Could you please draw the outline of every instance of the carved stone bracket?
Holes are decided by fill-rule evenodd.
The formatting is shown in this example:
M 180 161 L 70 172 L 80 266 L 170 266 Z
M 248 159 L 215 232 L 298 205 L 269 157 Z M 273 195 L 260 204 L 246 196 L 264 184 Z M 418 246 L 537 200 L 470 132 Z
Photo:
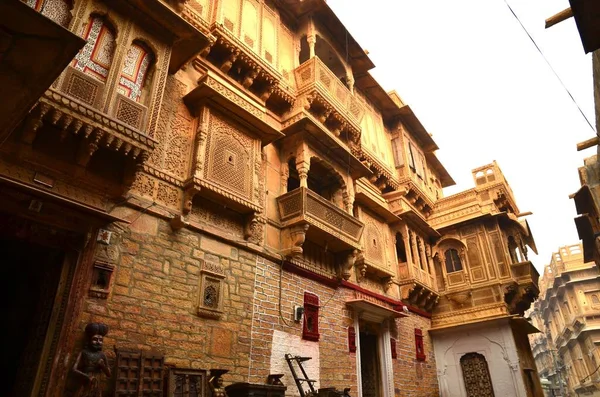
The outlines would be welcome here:
M 282 250 L 282 254 L 286 257 L 292 258 L 301 257 L 303 253 L 302 246 L 305 240 L 307 229 L 308 231 L 309 225 L 307 224 L 301 224 L 289 227 L 288 231 L 289 235 L 289 239 L 288 246 Z
M 247 217 L 244 229 L 244 238 L 248 241 L 258 245 L 262 245 L 264 241 L 264 231 L 266 220 L 260 214 L 256 213 L 252 213 Z
M 345 280 L 349 279 L 351 275 L 351 271 L 354 266 L 356 259 L 359 254 L 359 250 L 353 250 L 348 253 L 342 253 L 341 255 L 342 257 L 340 263 L 339 276 Z
M 260 57 L 247 49 L 236 37 L 219 23 L 215 23 L 210 28 L 210 34 L 215 40 L 209 47 L 205 49 L 201 56 L 206 57 L 214 51 L 217 55 L 206 58 L 212 63 L 218 62 L 217 58 L 224 59 L 222 63 L 217 65 L 223 72 L 228 73 L 235 64 L 243 76 L 242 83 L 245 89 L 249 89 L 255 85 L 260 85 L 258 94 L 263 101 L 268 100 L 271 95 L 275 94 L 286 103 L 290 106 L 294 103 L 296 95 L 290 87 L 288 87 L 280 72 Z M 217 46 L 219 50 L 214 50 Z
M 385 292 L 388 292 L 392 285 L 393 285 L 394 278 L 393 276 L 383 277 L 382 280 L 383 288 Z
M 360 281 L 365 278 L 367 271 L 368 266 L 365 262 L 365 260 L 364 256 L 362 252 L 357 255 L 355 262 L 355 266 L 357 271 L 357 277 L 358 281 Z

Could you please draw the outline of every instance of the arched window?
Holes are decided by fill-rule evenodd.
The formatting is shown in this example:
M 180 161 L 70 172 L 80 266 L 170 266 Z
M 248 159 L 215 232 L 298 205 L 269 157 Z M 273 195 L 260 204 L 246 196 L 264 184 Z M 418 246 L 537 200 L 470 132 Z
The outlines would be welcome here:
M 140 42 L 134 41 L 131 45 L 126 55 L 117 90 L 121 94 L 137 102 L 140 102 L 140 98 L 151 67 L 155 57 L 151 50 L 147 46 Z
M 106 81 L 113 58 L 115 49 L 115 32 L 102 16 L 95 15 L 91 15 L 89 21 L 83 28 L 82 37 L 87 40 L 87 43 L 74 59 L 72 66 L 76 69 L 81 71 L 103 82 Z
M 68 26 L 71 19 L 71 15 L 70 11 L 73 7 L 72 0 L 25 0 L 26 4 L 48 18 L 66 28 Z
M 480 171 L 475 174 L 476 184 L 478 185 L 485 184 L 486 182 L 486 180 L 484 172 Z
M 449 249 L 445 251 L 445 258 L 446 272 L 449 273 L 457 272 L 462 270 L 462 264 L 457 249 Z
M 396 234 L 396 240 L 395 244 L 398 262 L 403 263 L 407 262 L 407 259 L 405 246 L 404 241 L 402 236 L 399 232 L 397 233 Z

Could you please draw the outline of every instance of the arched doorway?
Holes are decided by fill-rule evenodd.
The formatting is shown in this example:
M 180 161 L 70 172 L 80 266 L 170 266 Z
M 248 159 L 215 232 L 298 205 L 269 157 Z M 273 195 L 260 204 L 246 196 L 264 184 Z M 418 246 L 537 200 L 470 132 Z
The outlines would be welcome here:
M 494 392 L 488 366 L 485 357 L 481 354 L 472 352 L 464 355 L 460 358 L 460 363 L 467 397 L 494 397 Z

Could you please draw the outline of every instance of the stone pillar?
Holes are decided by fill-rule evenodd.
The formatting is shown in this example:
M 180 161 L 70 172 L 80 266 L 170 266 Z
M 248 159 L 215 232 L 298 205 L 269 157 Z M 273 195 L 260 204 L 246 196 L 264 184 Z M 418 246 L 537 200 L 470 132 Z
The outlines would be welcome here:
M 414 265 L 419 266 L 419 253 L 416 240 L 416 236 L 411 232 L 409 232 L 409 236 L 411 248 L 411 253 L 415 255 L 416 259 L 415 257 L 412 258 L 413 262 Z
M 301 160 L 297 160 L 296 165 L 300 181 L 300 187 L 303 187 L 308 188 L 307 182 L 309 169 L 310 169 L 310 161 Z
M 347 72 L 346 77 L 347 84 L 348 88 L 353 95 L 354 93 L 354 85 L 355 81 L 351 70 L 350 68 Z
M 427 252 L 425 252 L 425 242 L 422 240 L 421 239 L 419 246 L 420 251 L 423 259 L 423 270 L 425 270 L 428 274 L 429 272 L 429 263 L 427 259 Z
M 307 41 L 309 48 L 309 56 L 311 59 L 315 57 L 315 48 L 316 40 L 316 36 L 314 33 L 312 34 L 307 35 Z

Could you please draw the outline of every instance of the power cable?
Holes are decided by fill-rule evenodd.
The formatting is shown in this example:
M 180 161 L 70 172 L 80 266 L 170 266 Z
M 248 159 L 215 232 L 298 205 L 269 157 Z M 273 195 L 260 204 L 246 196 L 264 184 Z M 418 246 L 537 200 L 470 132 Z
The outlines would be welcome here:
M 543 52 L 527 29 L 521 21 L 515 12 L 507 1 L 508 0 L 503 0 L 509 9 L 512 14 L 518 22 L 533 44 L 548 66 L 560 83 L 587 123 L 594 133 L 594 134 L 598 135 L 595 129 L 567 87 L 551 64 Z

